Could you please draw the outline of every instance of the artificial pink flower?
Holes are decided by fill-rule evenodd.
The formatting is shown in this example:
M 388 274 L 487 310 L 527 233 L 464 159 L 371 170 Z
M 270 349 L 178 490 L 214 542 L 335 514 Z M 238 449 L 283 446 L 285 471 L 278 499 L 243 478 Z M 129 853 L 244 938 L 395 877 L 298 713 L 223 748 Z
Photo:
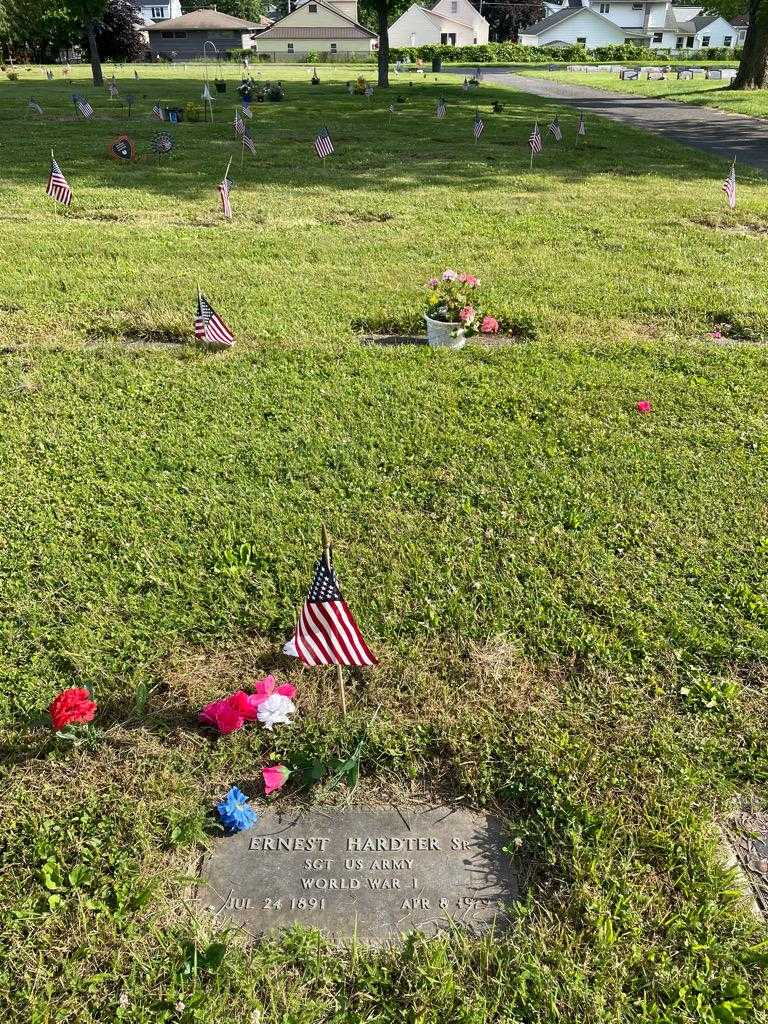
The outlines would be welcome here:
M 459 316 L 460 320 L 464 323 L 470 322 L 473 318 L 475 314 L 474 308 L 470 306 L 466 306 L 459 311 Z
M 452 281 L 456 280 L 458 276 L 455 271 L 448 269 L 443 272 L 442 277 L 443 281 Z
M 480 283 L 478 278 L 472 275 L 465 275 L 465 282 L 468 286 L 473 287 L 477 287 Z
M 495 318 L 487 314 L 482 321 L 480 329 L 482 333 L 497 333 L 499 328 L 499 323 Z
M 227 698 L 227 701 L 234 710 L 246 721 L 256 721 L 258 706 L 253 699 L 253 695 L 248 694 L 244 691 L 238 691 Z
M 436 288 L 439 284 L 439 282 L 437 278 L 433 277 L 428 281 L 428 286 L 432 288 Z
M 652 410 L 652 405 L 650 401 L 644 400 L 636 403 L 636 409 L 639 413 L 644 414 L 650 413 Z
M 231 704 L 229 698 L 208 703 L 199 714 L 199 720 L 205 724 L 212 725 L 222 734 L 228 734 L 241 728 L 244 722 L 243 716 L 235 706 Z
M 713 339 L 718 340 L 722 339 L 722 333 L 718 328 L 709 333 Z
M 278 687 L 273 676 L 271 675 L 257 681 L 254 686 L 254 693 L 248 697 L 250 702 L 254 704 L 256 708 L 274 693 L 287 697 L 292 700 L 296 694 L 296 688 L 290 684 L 282 684 Z
M 265 789 L 266 796 L 281 789 L 292 772 L 282 764 L 263 768 L 262 773 Z

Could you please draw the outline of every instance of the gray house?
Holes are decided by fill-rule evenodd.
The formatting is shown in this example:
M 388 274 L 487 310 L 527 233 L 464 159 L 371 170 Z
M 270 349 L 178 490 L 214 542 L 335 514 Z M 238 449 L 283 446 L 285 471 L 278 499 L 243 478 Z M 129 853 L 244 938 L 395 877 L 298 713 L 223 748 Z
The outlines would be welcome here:
M 268 19 L 262 18 L 258 21 L 247 21 L 209 9 L 201 9 L 173 19 L 158 22 L 147 27 L 151 53 L 163 56 L 175 53 L 180 60 L 202 56 L 204 43 L 210 42 L 221 52 L 237 49 L 250 49 L 253 45 L 253 37 L 273 23 Z

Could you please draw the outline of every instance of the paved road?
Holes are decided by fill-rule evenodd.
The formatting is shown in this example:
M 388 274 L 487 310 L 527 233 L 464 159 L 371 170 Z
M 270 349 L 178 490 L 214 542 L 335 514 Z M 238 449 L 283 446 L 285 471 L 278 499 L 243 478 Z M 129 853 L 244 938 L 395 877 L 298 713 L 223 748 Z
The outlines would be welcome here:
M 657 133 L 682 143 L 717 155 L 729 160 L 736 154 L 737 162 L 768 172 L 768 121 L 693 105 L 595 89 L 516 74 L 502 69 L 482 68 L 483 81 L 509 87 L 558 102 L 577 106 L 587 112 Z M 468 75 L 475 69 L 451 69 Z

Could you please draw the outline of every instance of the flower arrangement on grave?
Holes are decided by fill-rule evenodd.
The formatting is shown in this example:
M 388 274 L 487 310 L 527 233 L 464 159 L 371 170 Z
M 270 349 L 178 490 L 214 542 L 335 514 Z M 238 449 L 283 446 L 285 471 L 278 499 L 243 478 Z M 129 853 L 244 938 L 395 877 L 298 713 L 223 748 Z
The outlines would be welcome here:
M 192 102 L 188 102 L 184 109 L 184 115 L 186 119 L 191 122 L 199 122 L 203 119 L 204 113 L 204 108 L 199 104 Z
M 225 93 L 227 88 L 226 80 L 219 78 L 214 79 L 214 84 L 217 92 L 221 93 Z
M 433 277 L 427 282 L 428 294 L 425 318 L 430 329 L 430 322 L 448 326 L 453 337 L 462 339 L 479 334 L 497 333 L 499 328 L 498 320 L 484 310 L 479 303 L 480 280 L 473 275 L 446 269 L 439 278 Z M 447 332 L 443 329 L 434 333 L 444 336 Z M 433 344 L 439 343 L 430 339 Z
M 316 85 L 320 84 L 320 79 L 317 73 L 316 68 L 313 68 L 313 74 L 311 80 L 311 85 Z
M 361 75 L 356 81 L 354 88 L 355 95 L 365 95 L 365 92 L 367 84 L 365 78 Z
M 293 699 L 296 694 L 296 688 L 290 684 L 277 685 L 274 676 L 270 675 L 254 683 L 253 693 L 238 691 L 228 697 L 211 702 L 201 710 L 198 717 L 201 722 L 216 729 L 219 734 L 226 735 L 242 728 L 247 721 L 257 721 L 270 731 L 277 725 L 283 724 L 290 725 L 296 709 Z
M 504 109 L 504 105 L 497 100 L 493 103 L 492 108 L 493 113 L 502 113 Z
M 279 81 L 277 84 L 269 85 L 265 92 L 266 99 L 272 102 L 281 102 L 285 97 L 285 93 L 281 83 Z

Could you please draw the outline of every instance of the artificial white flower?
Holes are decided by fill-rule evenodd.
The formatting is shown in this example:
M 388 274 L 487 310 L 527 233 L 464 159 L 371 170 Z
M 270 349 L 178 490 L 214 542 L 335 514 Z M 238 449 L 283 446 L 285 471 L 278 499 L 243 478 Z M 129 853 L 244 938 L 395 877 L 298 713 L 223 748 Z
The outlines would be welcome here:
M 292 722 L 289 716 L 295 713 L 296 707 L 291 699 L 281 694 L 273 693 L 259 705 L 257 715 L 258 719 L 270 732 L 276 724 L 290 725 Z

